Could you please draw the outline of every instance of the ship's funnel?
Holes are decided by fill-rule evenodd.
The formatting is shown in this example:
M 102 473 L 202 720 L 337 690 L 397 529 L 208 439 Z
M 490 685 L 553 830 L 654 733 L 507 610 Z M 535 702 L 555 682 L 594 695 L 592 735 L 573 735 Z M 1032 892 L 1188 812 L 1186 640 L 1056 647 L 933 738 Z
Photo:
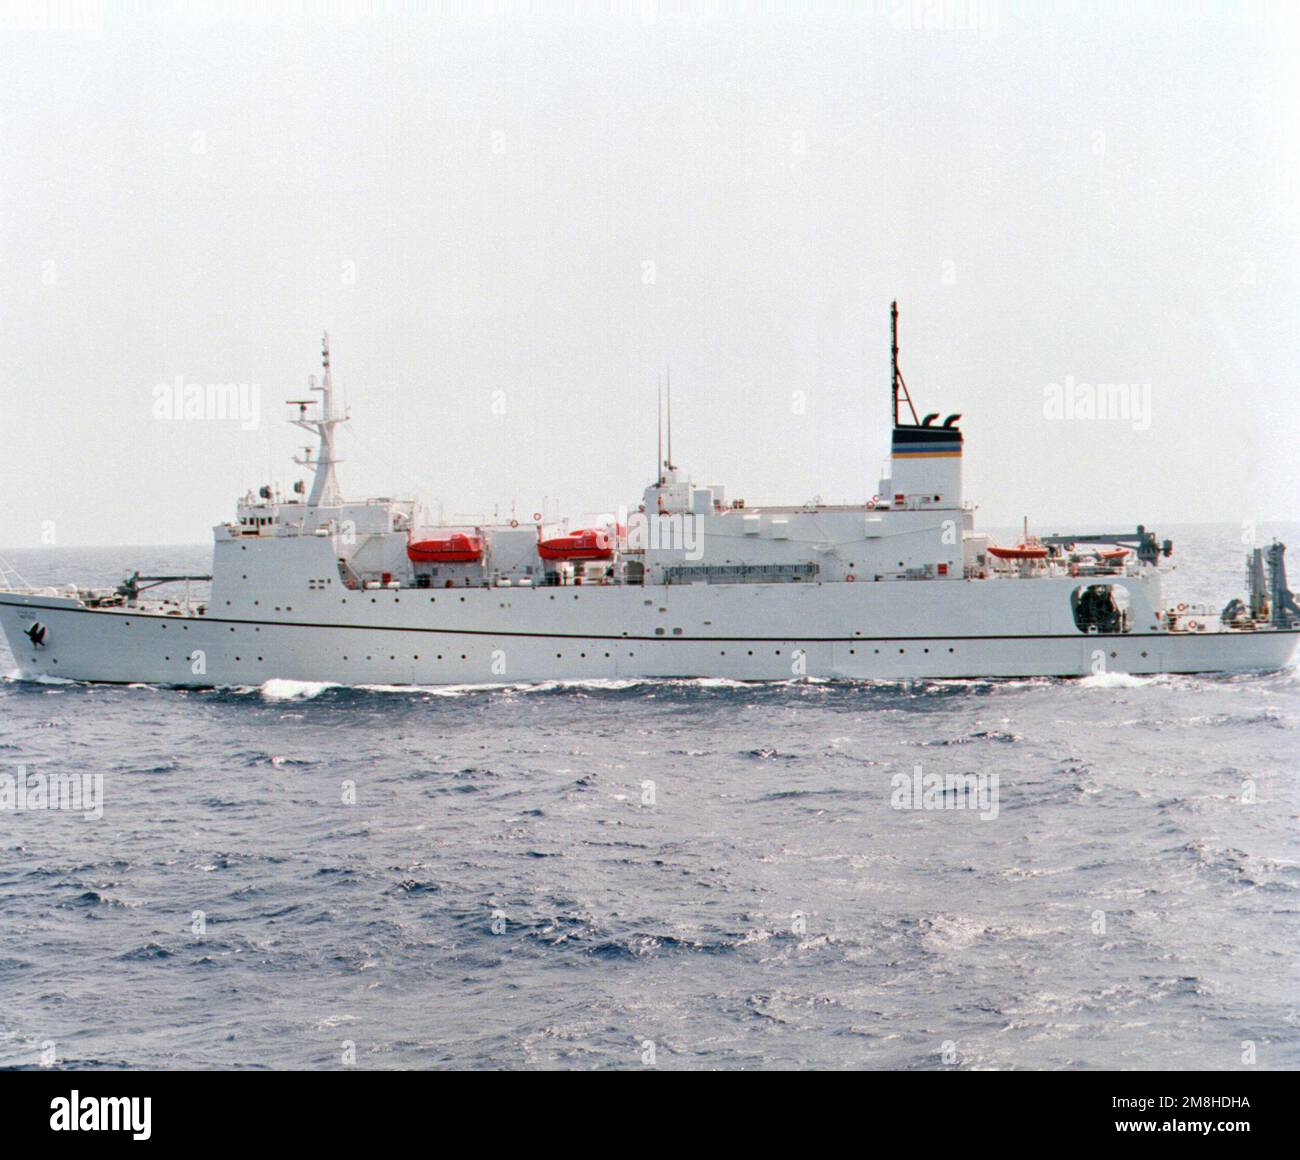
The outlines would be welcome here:
M 895 506 L 960 508 L 962 500 L 961 466 L 963 439 L 960 430 L 955 426 L 904 425 L 894 427 L 892 437 L 892 498 Z

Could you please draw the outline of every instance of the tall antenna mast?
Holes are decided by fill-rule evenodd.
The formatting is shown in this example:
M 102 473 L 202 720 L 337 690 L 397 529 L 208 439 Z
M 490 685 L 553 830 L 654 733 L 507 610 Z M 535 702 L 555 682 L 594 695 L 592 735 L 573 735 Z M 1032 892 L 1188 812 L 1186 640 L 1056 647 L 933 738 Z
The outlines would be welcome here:
M 895 300 L 891 305 L 891 400 L 893 424 L 896 428 L 899 424 L 899 404 L 900 392 L 911 413 L 913 425 L 919 425 L 919 419 L 913 405 L 899 366 L 898 323 L 898 307 Z
M 655 474 L 657 486 L 661 486 L 664 480 L 663 435 L 663 381 L 661 376 L 658 383 L 657 400 L 657 412 L 658 432 L 657 455 Z
M 295 458 L 296 463 L 314 468 L 315 474 L 311 491 L 306 501 L 309 506 L 333 506 L 339 504 L 341 500 L 334 469 L 338 461 L 334 446 L 334 427 L 347 419 L 346 413 L 341 415 L 336 412 L 333 400 L 333 391 L 328 332 L 322 338 L 323 382 L 317 387 L 313 376 L 309 383 L 310 389 L 320 392 L 319 411 L 314 415 L 309 415 L 307 409 L 310 403 L 304 400 L 290 401 L 298 407 L 297 417 L 291 420 L 294 424 L 319 436 L 319 446 L 313 459 L 309 450 L 303 458 Z
M 670 471 L 675 469 L 672 452 L 672 424 L 671 401 L 671 367 L 666 365 L 667 411 L 667 460 L 666 465 Z

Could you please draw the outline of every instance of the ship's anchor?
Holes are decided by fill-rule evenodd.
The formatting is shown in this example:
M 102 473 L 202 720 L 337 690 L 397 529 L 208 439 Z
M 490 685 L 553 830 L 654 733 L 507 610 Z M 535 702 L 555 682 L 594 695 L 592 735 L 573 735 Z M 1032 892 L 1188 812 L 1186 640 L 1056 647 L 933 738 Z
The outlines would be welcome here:
M 26 630 L 26 634 L 34 646 L 39 647 L 43 647 L 45 643 L 45 639 L 47 630 L 45 626 L 39 622 L 35 622 Z

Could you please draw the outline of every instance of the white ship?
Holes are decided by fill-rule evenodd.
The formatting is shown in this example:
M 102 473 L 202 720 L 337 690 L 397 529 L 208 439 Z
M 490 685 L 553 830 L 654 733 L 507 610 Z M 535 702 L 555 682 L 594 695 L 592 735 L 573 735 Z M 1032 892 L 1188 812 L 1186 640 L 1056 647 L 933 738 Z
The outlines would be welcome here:
M 112 590 L 9 588 L 0 590 L 0 619 L 22 677 L 199 687 L 256 685 L 275 678 L 347 684 L 427 685 L 625 678 L 894 679 L 1276 670 L 1293 663 L 1300 640 L 1300 611 L 1286 584 L 1281 543 L 1248 554 L 1248 596 L 1217 612 L 1163 602 L 1158 564 L 1173 548 L 1145 529 L 1105 536 L 1058 535 L 997 547 L 975 528 L 974 507 L 963 499 L 960 416 L 917 415 L 898 366 L 897 309 L 893 312 L 892 450 L 890 472 L 870 501 L 855 505 L 748 506 L 716 486 L 695 486 L 672 460 L 671 428 L 658 473 L 635 510 L 580 529 L 536 519 L 461 526 L 422 526 L 413 500 L 343 500 L 336 478 L 335 429 L 348 418 L 335 402 L 326 337 L 322 380 L 311 380 L 311 399 L 292 401 L 291 421 L 315 435 L 319 449 L 297 461 L 315 470 L 310 490 L 300 481 L 287 496 L 267 485 L 239 502 L 236 518 L 217 527 L 211 577 L 132 577 Z M 164 581 L 211 581 L 203 602 L 159 596 Z

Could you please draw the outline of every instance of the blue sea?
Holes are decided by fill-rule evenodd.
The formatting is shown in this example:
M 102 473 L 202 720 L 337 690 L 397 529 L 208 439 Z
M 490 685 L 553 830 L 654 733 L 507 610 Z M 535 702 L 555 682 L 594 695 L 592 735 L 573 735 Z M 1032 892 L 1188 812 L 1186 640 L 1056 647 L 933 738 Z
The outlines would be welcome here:
M 1300 935 L 1300 675 L 878 683 L 659 681 L 403 690 L 298 685 L 207 691 L 0 682 L 0 775 L 102 775 L 101 817 L 57 810 L 0 811 L 0 1066 L 125 1068 L 888 1069 L 1300 1067 L 1296 949 Z M 206 570 L 205 548 L 5 551 L 29 583 L 114 583 L 128 569 Z M 1166 591 L 1176 600 L 1223 602 L 1243 588 L 1239 527 L 1160 528 L 1177 542 Z M 996 809 L 899 808 L 892 778 L 922 773 L 996 775 Z

